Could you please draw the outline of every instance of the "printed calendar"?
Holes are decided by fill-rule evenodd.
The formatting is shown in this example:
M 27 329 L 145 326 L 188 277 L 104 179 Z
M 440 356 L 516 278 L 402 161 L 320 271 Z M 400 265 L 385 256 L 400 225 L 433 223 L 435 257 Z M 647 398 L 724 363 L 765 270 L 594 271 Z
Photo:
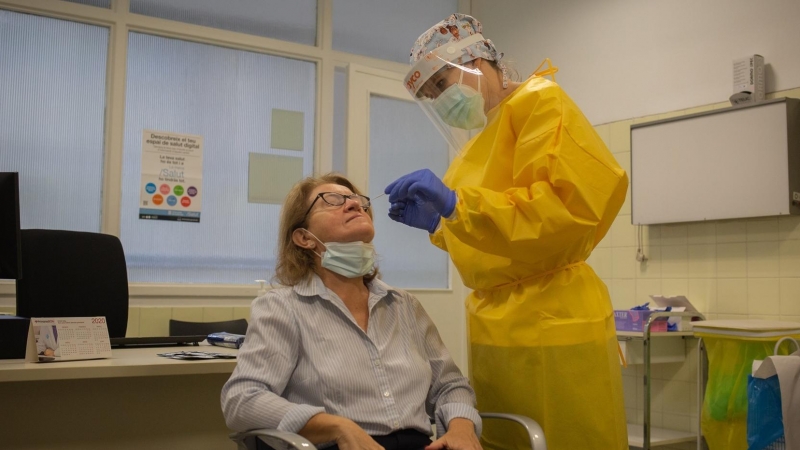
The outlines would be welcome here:
M 29 334 L 29 340 L 27 360 L 43 362 L 108 358 L 112 356 L 107 326 L 105 317 L 75 317 L 71 318 L 32 318 Z

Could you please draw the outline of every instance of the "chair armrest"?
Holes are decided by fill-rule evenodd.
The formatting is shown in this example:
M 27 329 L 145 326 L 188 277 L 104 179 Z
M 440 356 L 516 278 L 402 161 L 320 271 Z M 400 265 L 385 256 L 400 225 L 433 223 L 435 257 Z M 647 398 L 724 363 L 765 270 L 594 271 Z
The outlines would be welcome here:
M 267 444 L 277 450 L 318 450 L 313 444 L 300 435 L 293 433 L 280 431 L 273 429 L 257 429 L 244 432 L 231 433 L 230 438 L 237 443 L 238 450 L 255 450 L 255 440 L 259 439 Z
M 543 430 L 539 424 L 534 420 L 525 416 L 515 414 L 495 413 L 483 412 L 479 413 L 482 418 L 491 419 L 502 419 L 516 422 L 524 427 L 528 434 L 531 444 L 531 448 L 534 450 L 546 450 L 547 448 Z

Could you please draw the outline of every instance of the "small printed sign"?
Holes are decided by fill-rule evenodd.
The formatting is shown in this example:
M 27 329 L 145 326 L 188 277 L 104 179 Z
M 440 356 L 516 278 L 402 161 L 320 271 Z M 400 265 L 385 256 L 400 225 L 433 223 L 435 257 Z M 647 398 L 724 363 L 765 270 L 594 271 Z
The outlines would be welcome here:
M 78 317 L 66 318 L 60 317 L 58 318 L 32 318 L 29 330 L 28 345 L 26 360 L 30 362 L 46 362 L 108 358 L 112 356 L 107 326 L 105 317 Z
M 150 220 L 165 220 L 187 222 L 200 222 L 202 193 L 203 137 L 191 135 L 149 130 L 143 130 L 142 151 L 141 187 L 139 211 L 139 218 Z

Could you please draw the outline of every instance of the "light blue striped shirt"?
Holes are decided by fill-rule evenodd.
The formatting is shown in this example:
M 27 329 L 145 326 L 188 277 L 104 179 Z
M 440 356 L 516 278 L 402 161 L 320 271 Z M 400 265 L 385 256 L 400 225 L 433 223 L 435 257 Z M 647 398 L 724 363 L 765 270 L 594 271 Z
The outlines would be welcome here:
M 239 431 L 261 428 L 273 428 L 296 433 L 316 414 L 323 412 L 350 418 L 370 435 L 385 435 L 400 429 L 414 429 L 431 435 L 429 417 L 436 417 L 437 434 L 441 436 L 450 420 L 459 416 L 475 422 L 476 432 L 480 436 L 481 422 L 475 406 L 474 392 L 445 347 L 435 326 L 419 302 L 408 293 L 376 280 L 369 284 L 369 320 L 366 334 L 359 326 L 341 299 L 325 287 L 320 278 L 314 274 L 309 280 L 296 286 L 276 289 L 253 301 L 245 343 L 239 352 L 237 366 L 222 391 L 221 399 L 223 412 L 229 428 Z

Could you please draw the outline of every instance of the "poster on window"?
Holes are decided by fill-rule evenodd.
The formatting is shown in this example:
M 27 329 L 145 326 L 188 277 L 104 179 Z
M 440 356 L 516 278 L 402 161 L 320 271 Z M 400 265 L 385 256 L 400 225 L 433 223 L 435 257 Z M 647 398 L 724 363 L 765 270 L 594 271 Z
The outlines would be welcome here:
M 141 187 L 139 211 L 139 218 L 150 220 L 166 220 L 188 222 L 200 222 L 202 197 L 203 137 L 161 131 L 143 130 L 142 153 Z

